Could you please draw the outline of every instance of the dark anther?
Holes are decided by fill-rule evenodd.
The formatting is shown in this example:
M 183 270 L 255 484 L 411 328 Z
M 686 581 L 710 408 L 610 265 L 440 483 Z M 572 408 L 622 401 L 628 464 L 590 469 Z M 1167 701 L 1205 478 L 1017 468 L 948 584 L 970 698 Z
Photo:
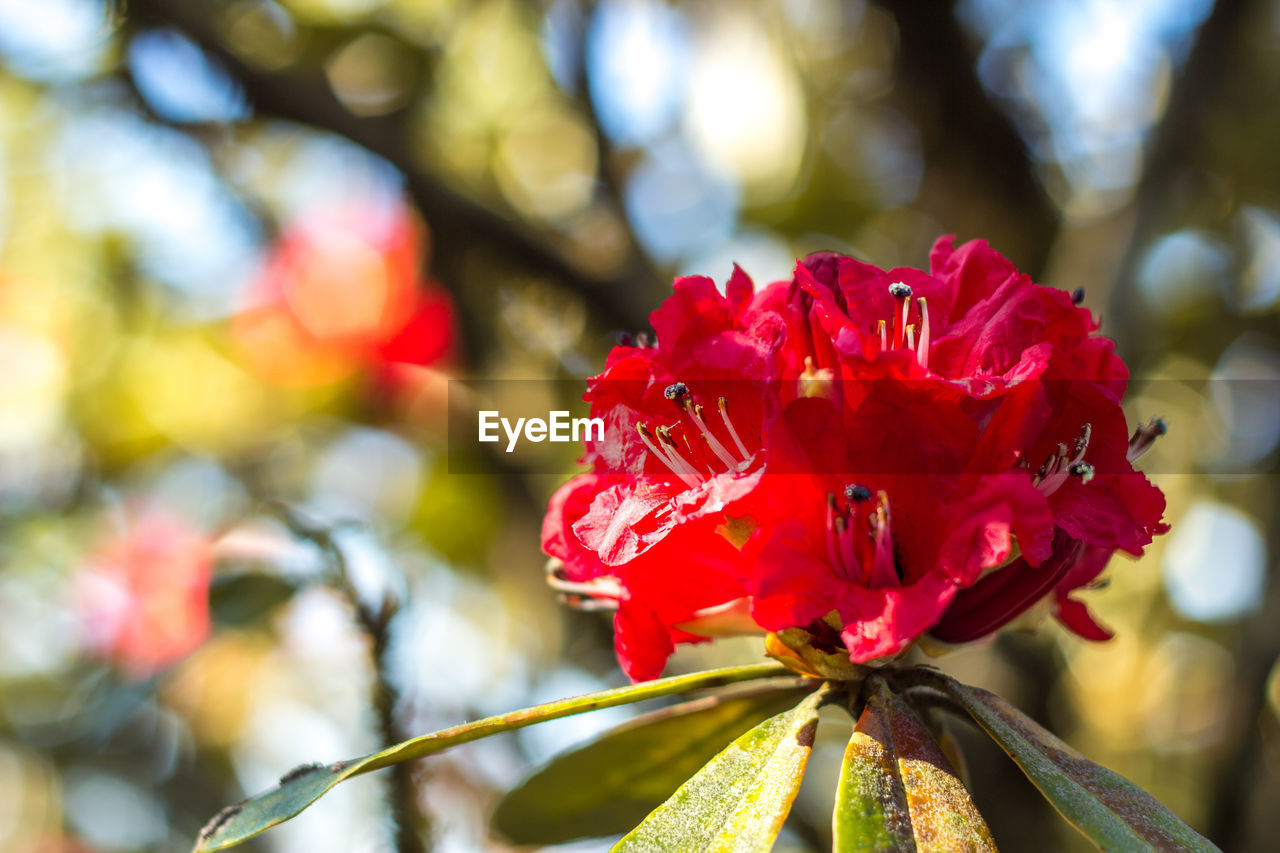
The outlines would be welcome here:
M 1072 292 L 1071 296 L 1072 304 L 1079 305 L 1083 303 L 1085 296 L 1085 289 L 1082 287 L 1078 287 Z
M 665 399 L 681 402 L 689 396 L 690 392 L 688 386 L 682 382 L 676 382 L 667 386 L 664 391 Z
M 1134 461 L 1145 453 L 1154 444 L 1155 440 L 1167 433 L 1167 426 L 1164 420 L 1158 417 L 1153 417 L 1146 423 L 1136 428 L 1129 441 L 1127 457 L 1130 461 Z
M 869 500 L 872 496 L 872 492 L 868 487 L 857 484 L 850 484 L 845 487 L 845 495 L 848 500 L 859 503 Z
M 896 282 L 889 285 L 889 292 L 895 299 L 904 299 L 910 297 L 913 292 L 910 286 L 902 282 Z
M 630 332 L 622 331 L 617 333 L 616 340 L 616 345 L 624 347 L 635 347 L 635 340 L 633 335 Z
M 1087 483 L 1094 478 L 1095 471 L 1094 466 L 1087 462 L 1081 462 L 1073 463 L 1068 469 L 1070 474 L 1081 478 L 1083 483 Z
M 1048 475 L 1050 468 L 1054 463 L 1057 457 L 1052 453 L 1050 453 L 1037 471 L 1035 478 L 1042 479 Z
M 1078 456 L 1088 448 L 1091 438 L 1091 423 L 1086 422 L 1083 426 L 1074 444 L 1073 448 L 1074 454 Z

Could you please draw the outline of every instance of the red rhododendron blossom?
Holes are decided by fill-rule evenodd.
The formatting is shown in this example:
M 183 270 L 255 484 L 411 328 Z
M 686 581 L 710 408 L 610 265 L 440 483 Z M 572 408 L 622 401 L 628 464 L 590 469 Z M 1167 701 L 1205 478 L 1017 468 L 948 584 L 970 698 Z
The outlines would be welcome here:
M 605 440 L 589 443 L 585 459 L 593 471 L 570 482 L 554 496 L 544 526 L 544 549 L 556 560 L 553 583 L 576 603 L 615 608 L 619 660 L 634 679 L 658 676 L 674 645 L 727 633 L 800 629 L 834 639 L 858 664 L 896 656 L 927 632 L 946 642 L 965 642 L 997 630 L 1038 601 L 1048 600 L 1064 624 L 1088 638 L 1108 635 L 1070 593 L 1094 581 L 1115 549 L 1137 554 L 1162 527 L 1163 495 L 1130 465 L 1160 429 L 1154 421 L 1130 437 L 1120 407 L 1128 372 L 1077 297 L 1035 284 L 982 241 L 956 248 L 945 238 L 932 251 L 932 271 L 879 269 L 851 258 L 821 253 L 799 264 L 792 279 L 759 290 L 737 269 L 722 293 L 706 278 L 678 279 L 673 296 L 651 317 L 658 342 L 616 347 L 586 393 L 594 414 L 606 422 Z
M 144 678 L 184 657 L 201 643 L 210 631 L 208 593 L 213 563 L 211 540 L 178 517 L 152 509 L 129 521 L 127 528 L 101 542 L 77 578 L 75 590 L 86 645 L 93 654 L 114 663 L 131 678 Z
M 430 365 L 443 359 L 453 346 L 453 306 L 446 293 L 423 280 L 424 247 L 422 230 L 403 205 L 321 208 L 286 224 L 247 293 L 247 306 L 236 318 L 234 331 L 244 353 L 257 372 L 272 381 L 288 385 L 309 385 L 340 380 L 362 366 L 384 367 L 396 364 Z

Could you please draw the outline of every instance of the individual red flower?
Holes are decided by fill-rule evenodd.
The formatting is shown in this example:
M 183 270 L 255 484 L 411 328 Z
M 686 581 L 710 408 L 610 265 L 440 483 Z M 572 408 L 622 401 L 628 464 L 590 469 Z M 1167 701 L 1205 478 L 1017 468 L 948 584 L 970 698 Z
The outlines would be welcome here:
M 652 347 L 644 337 L 612 350 L 603 373 L 592 381 L 587 395 L 594 415 L 604 418 L 606 441 L 589 442 L 585 459 L 596 472 L 573 480 L 553 496 L 543 529 L 544 549 L 559 561 L 557 583 L 565 593 L 615 602 L 617 645 L 625 670 L 636 679 L 656 676 L 675 644 L 700 638 L 678 626 L 698 619 L 701 612 L 745 596 L 737 531 L 728 518 L 736 504 L 757 487 L 763 464 L 762 442 L 768 420 L 777 415 L 776 403 L 767 392 L 781 359 L 778 350 L 787 336 L 780 314 L 756 304 L 752 283 L 737 269 L 722 295 L 710 278 L 678 278 L 673 296 L 651 316 L 660 343 Z M 690 582 L 673 587 L 664 580 L 667 569 L 687 563 Z M 684 380 L 695 380 L 700 394 L 696 399 Z
M 556 583 L 570 596 L 617 604 L 618 656 L 633 679 L 657 676 L 674 644 L 736 629 L 834 631 L 854 663 L 893 657 L 930 629 L 940 640 L 961 641 L 983 636 L 1050 594 L 1064 623 L 1088 637 L 1106 634 L 1068 593 L 1093 580 L 1117 548 L 1137 554 L 1162 527 L 1163 496 L 1131 467 L 1131 443 L 1119 405 L 1128 373 L 1086 309 L 1067 293 L 1037 286 L 983 242 L 955 248 L 944 238 L 932 252 L 932 271 L 879 269 L 851 258 L 823 253 L 798 264 L 793 279 L 758 291 L 738 269 L 721 295 L 707 279 L 678 279 L 675 294 L 653 317 L 657 346 L 616 348 L 586 396 L 606 423 L 606 440 L 587 447 L 593 472 L 571 482 L 554 497 L 544 528 L 544 548 L 561 563 Z
M 214 557 L 210 539 L 178 516 L 151 508 L 130 520 L 125 529 L 101 540 L 76 579 L 75 592 L 86 646 L 92 653 L 119 666 L 130 678 L 143 679 L 187 655 L 205 639 L 211 628 L 208 595 Z
M 246 306 L 236 318 L 233 331 L 252 368 L 268 380 L 285 385 L 305 386 L 338 381 L 363 367 L 383 368 L 397 364 L 430 365 L 448 356 L 454 342 L 453 304 L 446 293 L 423 279 L 423 232 L 405 206 L 394 205 L 323 208 L 286 224 L 248 292 Z

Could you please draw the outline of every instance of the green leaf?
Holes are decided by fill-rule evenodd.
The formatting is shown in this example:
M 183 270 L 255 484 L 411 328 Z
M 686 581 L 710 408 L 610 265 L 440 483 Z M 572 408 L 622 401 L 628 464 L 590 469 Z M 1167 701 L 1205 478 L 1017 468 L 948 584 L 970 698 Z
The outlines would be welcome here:
M 739 696 L 713 696 L 655 711 L 624 724 L 592 742 L 552 759 L 501 800 L 492 817 L 492 826 L 513 843 L 546 845 L 625 832 L 638 824 L 724 746 L 760 722 L 793 706 L 817 685 L 797 688 L 795 678 Z
M 825 690 L 813 694 L 791 710 L 777 715 L 752 728 L 718 754 L 614 847 L 612 851 L 678 851 L 770 851 L 799 788 L 813 743 L 819 708 L 829 693 Z
M 287 581 L 276 576 L 253 572 L 217 575 L 209 587 L 210 610 L 215 620 L 219 625 L 235 627 L 253 624 L 293 596 L 296 591 L 295 587 Z
M 339 782 L 368 772 L 442 751 L 453 746 L 547 720 L 679 693 L 786 674 L 788 670 L 774 663 L 720 669 L 656 680 L 558 701 L 495 716 L 414 738 L 361 758 L 324 765 L 307 765 L 286 773 L 278 786 L 218 813 L 201 832 L 195 848 L 196 853 L 232 847 L 298 814 Z
M 998 696 L 988 691 L 964 685 L 938 672 L 926 669 L 917 669 L 903 674 L 914 682 L 932 687 L 952 697 L 1013 759 L 1053 806 L 1071 823 L 1100 848 L 1109 851 L 1220 851 L 1216 846 L 1182 822 L 1174 813 L 1124 777 L 1087 759 Z
M 869 698 L 846 750 L 833 817 L 833 849 L 839 853 L 913 853 L 918 850 L 996 851 L 987 825 L 926 726 L 900 698 L 889 693 L 881 681 L 878 693 Z

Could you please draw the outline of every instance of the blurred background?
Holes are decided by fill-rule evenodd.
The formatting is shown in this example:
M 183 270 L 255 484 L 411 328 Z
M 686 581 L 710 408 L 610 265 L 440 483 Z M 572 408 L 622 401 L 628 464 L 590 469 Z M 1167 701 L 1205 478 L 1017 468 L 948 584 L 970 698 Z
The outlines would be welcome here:
M 446 411 L 471 404 L 449 378 L 580 379 L 597 370 L 618 332 L 641 330 L 677 272 L 726 277 L 736 260 L 760 283 L 787 276 L 796 256 L 820 249 L 848 251 L 880 265 L 923 265 L 938 234 L 985 238 L 1043 284 L 1079 288 L 1132 367 L 1131 416 L 1163 415 L 1171 431 L 1142 462 L 1168 496 L 1172 531 L 1136 562 L 1119 558 L 1090 602 L 1118 637 L 1093 646 L 1050 626 L 963 651 L 944 663 L 955 675 L 1000 691 L 1088 755 L 1141 783 L 1227 850 L 1271 850 L 1280 829 L 1280 595 L 1276 581 L 1280 339 L 1280 4 L 1272 0 L 882 0 L 554 0 L 0 0 L 0 851 L 186 851 L 208 817 L 302 762 L 338 759 L 465 719 L 620 683 L 605 617 L 566 611 L 543 586 L 537 531 L 547 495 L 574 470 L 574 448 L 548 445 L 476 464 L 488 474 L 448 473 Z M 357 779 L 254 843 L 256 850 L 509 850 L 485 828 L 490 806 L 536 762 L 627 717 L 619 708 L 481 742 L 418 766 Z M 1004 849 L 1087 849 L 994 746 L 969 738 L 976 799 Z M 844 730 L 821 739 L 781 850 L 823 850 Z M 727 643 L 680 652 L 672 671 L 756 658 L 759 646 Z

